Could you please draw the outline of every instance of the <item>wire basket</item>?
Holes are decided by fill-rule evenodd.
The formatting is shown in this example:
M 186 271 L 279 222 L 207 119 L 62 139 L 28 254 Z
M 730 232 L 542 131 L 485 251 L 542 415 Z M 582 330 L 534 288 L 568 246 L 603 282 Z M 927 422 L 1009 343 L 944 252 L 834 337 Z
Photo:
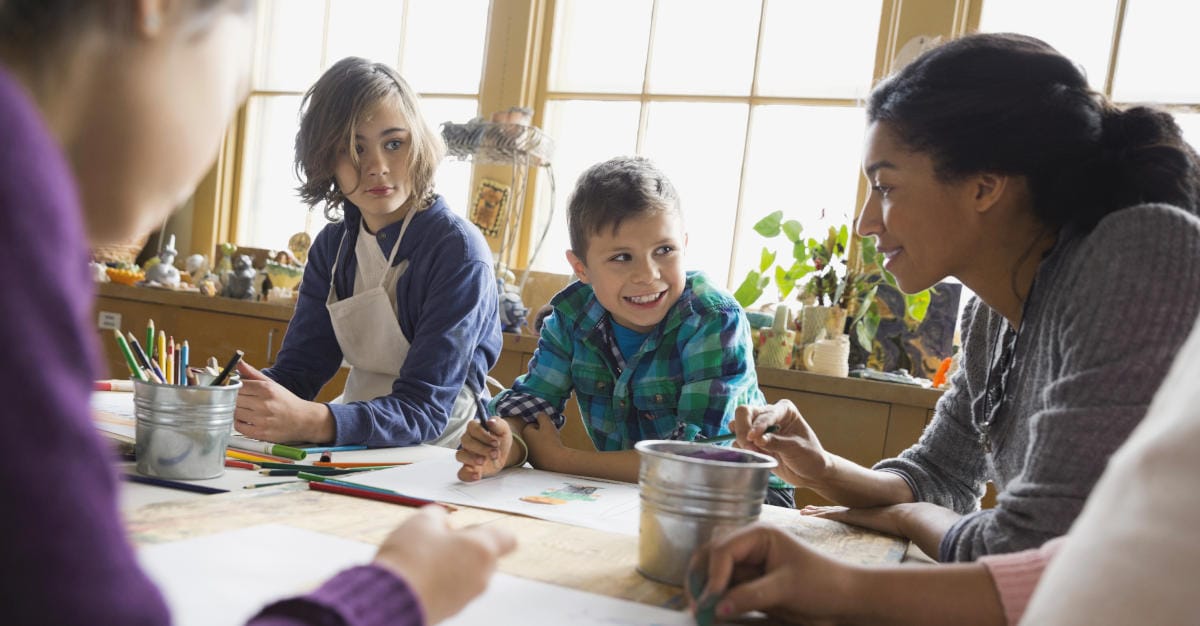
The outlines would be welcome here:
M 485 122 L 479 119 L 462 124 L 446 122 L 441 125 L 442 135 L 447 146 L 448 156 L 462 160 L 472 160 L 477 163 L 500 164 L 523 164 L 542 166 L 550 163 L 554 150 L 553 140 L 537 127 L 510 123 Z

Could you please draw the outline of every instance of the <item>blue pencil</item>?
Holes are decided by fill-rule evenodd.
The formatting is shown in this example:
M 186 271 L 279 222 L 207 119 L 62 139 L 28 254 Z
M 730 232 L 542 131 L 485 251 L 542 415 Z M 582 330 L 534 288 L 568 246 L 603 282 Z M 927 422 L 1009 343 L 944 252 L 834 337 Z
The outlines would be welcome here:
M 190 351 L 188 341 L 184 339 L 179 354 L 179 365 L 177 375 L 178 380 L 180 385 L 187 385 L 188 383 L 186 373 L 188 371 L 189 363 L 189 353 Z
M 125 473 L 123 476 L 125 480 L 132 482 L 164 487 L 204 494 L 227 493 L 229 490 L 213 487 L 170 480 L 138 474 Z

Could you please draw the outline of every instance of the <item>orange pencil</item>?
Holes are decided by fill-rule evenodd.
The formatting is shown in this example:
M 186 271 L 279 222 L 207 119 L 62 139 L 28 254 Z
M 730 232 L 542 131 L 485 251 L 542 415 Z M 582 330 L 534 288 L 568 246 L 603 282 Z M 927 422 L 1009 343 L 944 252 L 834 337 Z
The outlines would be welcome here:
M 407 465 L 412 462 L 328 462 L 318 461 L 311 464 L 314 466 L 320 467 L 341 468 L 376 467 L 385 467 Z

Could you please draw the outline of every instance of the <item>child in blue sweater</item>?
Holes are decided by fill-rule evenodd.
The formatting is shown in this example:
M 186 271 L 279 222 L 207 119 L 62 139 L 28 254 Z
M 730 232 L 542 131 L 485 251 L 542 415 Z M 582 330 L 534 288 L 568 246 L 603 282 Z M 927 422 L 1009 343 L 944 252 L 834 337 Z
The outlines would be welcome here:
M 312 206 L 323 204 L 331 223 L 317 235 L 309 255 L 295 311 L 275 365 L 260 373 L 248 364 L 240 367 L 243 382 L 235 418 L 238 432 L 260 440 L 401 446 L 421 443 L 456 445 L 466 423 L 486 412 L 485 376 L 498 358 L 501 342 L 496 289 L 490 251 L 479 230 L 457 215 L 432 190 L 435 170 L 445 145 L 420 114 L 416 93 L 391 67 L 357 58 L 346 58 L 330 67 L 306 94 L 296 145 L 296 170 L 302 175 L 301 197 Z M 325 404 L 311 401 L 345 360 L 352 367 L 340 401 Z

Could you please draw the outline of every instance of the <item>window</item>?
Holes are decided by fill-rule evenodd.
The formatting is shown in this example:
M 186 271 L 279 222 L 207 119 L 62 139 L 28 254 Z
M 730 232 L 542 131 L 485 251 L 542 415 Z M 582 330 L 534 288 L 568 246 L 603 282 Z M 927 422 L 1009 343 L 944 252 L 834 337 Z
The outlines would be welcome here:
M 319 207 L 310 213 L 294 192 L 299 183 L 293 171 L 293 148 L 301 96 L 328 66 L 346 56 L 358 56 L 394 65 L 422 96 L 423 114 L 434 128 L 444 121 L 464 122 L 477 115 L 489 6 L 488 0 L 262 0 L 258 5 L 258 40 L 254 69 L 254 86 L 247 104 L 241 155 L 240 188 L 236 189 L 234 239 L 244 245 L 274 249 L 283 248 L 291 235 L 302 230 L 314 235 L 327 223 Z M 467 205 L 470 163 L 447 161 L 440 167 L 436 183 L 438 192 L 446 196 L 450 206 L 461 213 Z
M 545 176 L 540 177 L 533 232 L 540 234 L 549 221 L 546 240 L 532 266 L 539 271 L 570 273 L 562 252 L 569 247 L 564 210 L 575 180 L 586 167 L 616 155 L 639 154 L 654 160 L 679 189 L 689 233 L 688 267 L 705 271 L 718 282 L 734 286 L 757 261 L 763 241 L 750 226 L 776 209 L 803 223 L 810 234 L 852 220 L 856 207 L 864 119 L 861 105 L 874 77 L 883 1 L 825 2 L 814 0 L 764 0 L 760 2 L 726 2 L 714 0 L 559 0 L 553 3 L 553 32 L 544 87 L 543 128 L 557 141 L 553 165 L 559 189 L 552 208 Z
M 1062 0 L 1051 3 L 1038 0 L 990 0 L 983 5 L 979 30 L 1021 32 L 1041 38 L 1083 66 L 1093 87 L 1109 96 L 1114 102 L 1124 105 L 1147 102 L 1159 104 L 1175 115 L 1188 141 L 1194 146 L 1200 145 L 1200 73 L 1180 69 L 1192 59 L 1200 58 L 1200 44 L 1193 35 L 1194 25 L 1200 22 L 1200 4 L 1165 0 Z

